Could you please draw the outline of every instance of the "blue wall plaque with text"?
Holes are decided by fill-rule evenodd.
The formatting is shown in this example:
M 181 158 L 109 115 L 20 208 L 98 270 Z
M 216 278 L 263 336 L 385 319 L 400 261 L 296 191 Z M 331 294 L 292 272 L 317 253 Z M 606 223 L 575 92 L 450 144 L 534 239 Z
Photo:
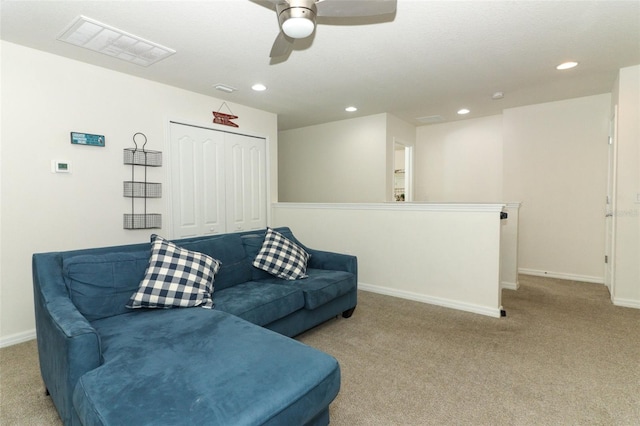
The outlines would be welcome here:
M 105 137 L 102 135 L 89 134 L 85 133 L 71 132 L 71 143 L 74 144 L 83 145 L 98 146 L 105 147 Z

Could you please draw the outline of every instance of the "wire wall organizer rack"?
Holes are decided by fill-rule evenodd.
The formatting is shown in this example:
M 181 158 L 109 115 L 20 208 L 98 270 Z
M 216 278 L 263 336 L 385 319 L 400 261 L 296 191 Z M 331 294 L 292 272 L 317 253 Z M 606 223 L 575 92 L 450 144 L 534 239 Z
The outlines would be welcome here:
M 152 198 L 161 198 L 162 194 L 162 183 L 147 182 L 147 167 L 158 167 L 162 166 L 162 152 L 158 151 L 146 150 L 147 136 L 138 132 L 133 135 L 134 148 L 124 148 L 124 165 L 131 165 L 131 180 L 123 182 L 123 193 L 124 197 L 131 198 L 131 214 L 125 213 L 123 223 L 124 229 L 150 229 L 161 228 L 162 224 L 161 218 L 161 214 L 153 213 L 147 213 L 147 199 Z M 136 167 L 143 167 L 144 178 L 141 182 L 135 178 Z M 136 199 L 142 199 L 143 213 L 136 213 Z M 135 138 L 143 139 L 142 148 L 138 148 L 138 143 Z

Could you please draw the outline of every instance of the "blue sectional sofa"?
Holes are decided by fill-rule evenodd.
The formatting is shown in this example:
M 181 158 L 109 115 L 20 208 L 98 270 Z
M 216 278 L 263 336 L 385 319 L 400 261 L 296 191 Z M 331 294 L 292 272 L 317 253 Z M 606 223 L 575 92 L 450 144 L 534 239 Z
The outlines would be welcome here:
M 42 378 L 65 425 L 263 425 L 325 425 L 329 423 L 329 405 L 340 389 L 340 370 L 337 361 L 329 355 L 296 341 L 292 337 L 338 315 L 350 317 L 357 303 L 357 262 L 356 257 L 305 248 L 309 254 L 307 278 L 291 281 L 277 278 L 253 266 L 252 262 L 262 245 L 266 230 L 185 239 L 174 241 L 179 247 L 211 256 L 222 263 L 214 281 L 213 308 L 130 309 L 125 305 L 137 289 L 149 263 L 150 251 L 149 243 L 33 255 L 33 278 L 38 348 Z M 277 228 L 278 233 L 301 245 L 288 228 Z

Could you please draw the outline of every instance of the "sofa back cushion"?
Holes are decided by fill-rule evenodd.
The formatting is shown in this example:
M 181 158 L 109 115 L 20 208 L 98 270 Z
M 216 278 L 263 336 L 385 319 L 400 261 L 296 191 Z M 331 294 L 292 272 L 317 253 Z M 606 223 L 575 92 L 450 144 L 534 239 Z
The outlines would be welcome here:
M 63 259 L 63 276 L 71 299 L 81 313 L 90 321 L 130 312 L 126 305 L 132 294 L 136 292 L 148 266 L 150 251 L 147 244 L 141 244 L 93 250 L 87 250 L 88 254 L 83 254 L 83 250 L 79 250 Z M 215 301 L 215 290 L 219 290 L 252 280 L 270 278 L 271 275 L 252 266 L 252 262 L 263 243 L 266 229 L 237 234 L 225 234 L 212 236 L 187 238 L 173 241 L 177 245 L 186 249 L 204 253 L 221 262 L 221 267 L 214 280 L 214 303 Z M 276 228 L 276 230 L 300 245 L 288 228 Z
M 63 259 L 63 275 L 71 300 L 81 313 L 90 321 L 122 314 L 131 311 L 125 306 L 131 296 L 137 289 L 143 277 L 149 261 L 150 254 L 149 250 L 131 252 L 115 252 L 98 254 L 78 255 Z
M 215 302 L 215 290 L 221 290 L 242 283 L 252 280 L 252 270 L 251 261 L 254 259 L 248 260 L 242 242 L 241 237 L 237 234 L 224 234 L 207 237 L 197 237 L 186 239 L 176 240 L 172 241 L 177 245 L 186 249 L 203 253 L 208 255 L 221 262 L 221 268 L 215 276 L 214 285 L 214 304 Z

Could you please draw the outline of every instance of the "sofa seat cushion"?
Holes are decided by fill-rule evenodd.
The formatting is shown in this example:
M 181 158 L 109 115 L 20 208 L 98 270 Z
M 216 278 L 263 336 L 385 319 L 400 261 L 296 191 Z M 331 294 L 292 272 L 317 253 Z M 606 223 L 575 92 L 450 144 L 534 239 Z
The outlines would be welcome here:
M 262 328 L 224 312 L 194 308 L 168 310 L 146 310 L 93 322 L 102 339 L 105 364 L 81 376 L 74 391 L 73 404 L 82 423 L 94 425 L 121 425 L 134 423 L 138 425 L 241 425 L 301 425 L 307 423 L 324 410 L 339 392 L 340 374 L 338 363 L 333 357 L 294 340 Z
M 216 292 L 214 297 L 215 309 L 230 313 L 258 325 L 263 326 L 288 315 L 304 307 L 304 295 L 300 288 L 284 286 L 270 283 L 250 281 Z
M 339 297 L 352 291 L 356 291 L 357 285 L 356 275 L 348 272 L 308 268 L 307 271 L 308 278 L 302 280 L 292 281 L 284 280 L 276 278 L 269 278 L 258 281 L 262 283 L 276 284 L 298 288 L 304 293 L 304 307 L 307 309 L 314 309 Z

